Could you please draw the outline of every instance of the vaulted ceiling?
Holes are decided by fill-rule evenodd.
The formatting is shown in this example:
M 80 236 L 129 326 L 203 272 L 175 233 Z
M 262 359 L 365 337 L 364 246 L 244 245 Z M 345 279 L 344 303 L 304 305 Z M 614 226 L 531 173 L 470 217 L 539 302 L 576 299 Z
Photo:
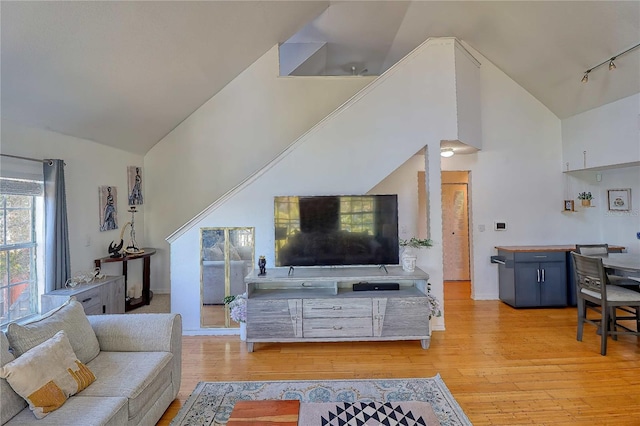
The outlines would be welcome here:
M 617 59 L 614 72 L 603 66 L 592 72 L 586 85 L 579 82 L 585 70 L 640 42 L 640 1 L 523 1 L 505 2 L 483 1 L 411 1 L 141 1 L 28 2 L 3 0 L 0 4 L 1 56 L 1 87 L 0 110 L 3 119 L 83 138 L 143 155 L 164 136 L 274 45 L 285 42 L 321 44 L 323 49 L 295 72 L 328 75 L 359 73 L 366 69 L 368 74 L 381 73 L 429 37 L 455 36 L 485 56 L 561 118 L 640 92 L 640 48 Z

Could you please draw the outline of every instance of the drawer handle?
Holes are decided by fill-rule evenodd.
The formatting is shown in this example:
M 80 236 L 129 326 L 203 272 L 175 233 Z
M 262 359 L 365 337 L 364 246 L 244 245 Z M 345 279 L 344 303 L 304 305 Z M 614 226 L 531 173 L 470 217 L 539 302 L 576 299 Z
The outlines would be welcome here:
M 533 257 L 538 258 L 546 258 L 549 256 L 545 255 L 536 255 Z
M 332 309 L 335 310 L 342 310 L 342 306 L 333 306 Z
M 341 326 L 334 326 L 333 329 L 336 330 L 340 330 L 344 328 Z
M 93 299 L 91 297 L 83 300 L 82 301 L 81 303 L 85 303 Z

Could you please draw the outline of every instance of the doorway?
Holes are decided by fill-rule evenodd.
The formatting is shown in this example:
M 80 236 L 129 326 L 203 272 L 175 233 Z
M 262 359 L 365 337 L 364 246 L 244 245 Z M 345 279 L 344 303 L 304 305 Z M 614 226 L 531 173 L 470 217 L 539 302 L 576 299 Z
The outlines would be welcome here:
M 442 181 L 442 213 L 443 235 L 443 275 L 444 281 L 470 281 L 470 262 L 469 217 L 468 195 L 469 171 L 442 171 L 441 177 Z

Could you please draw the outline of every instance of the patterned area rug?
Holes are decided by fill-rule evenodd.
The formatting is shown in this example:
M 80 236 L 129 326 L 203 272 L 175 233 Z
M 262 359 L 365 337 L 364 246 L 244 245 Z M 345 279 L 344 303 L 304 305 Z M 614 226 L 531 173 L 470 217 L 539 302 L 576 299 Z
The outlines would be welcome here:
M 299 425 L 340 426 L 352 425 L 357 426 L 389 426 L 393 425 L 412 426 L 436 426 L 441 425 L 429 402 L 413 401 L 403 401 L 401 402 L 361 402 L 301 403 L 298 421 Z
M 431 378 L 359 380 L 291 381 L 263 382 L 250 381 L 242 382 L 200 382 L 172 422 L 170 426 L 210 426 L 225 425 L 237 400 L 244 400 L 298 399 L 301 403 L 356 402 L 400 403 L 404 401 L 421 401 L 429 403 L 440 425 L 444 426 L 471 425 L 471 423 L 449 391 L 439 375 Z M 312 424 L 322 425 L 321 418 Z M 313 426 L 306 424 L 302 426 Z

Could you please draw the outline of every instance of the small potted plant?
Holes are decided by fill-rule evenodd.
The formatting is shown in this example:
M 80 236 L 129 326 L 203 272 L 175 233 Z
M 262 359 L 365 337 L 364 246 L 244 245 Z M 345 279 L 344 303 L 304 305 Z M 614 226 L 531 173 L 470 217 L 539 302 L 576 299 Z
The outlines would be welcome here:
M 244 294 L 227 296 L 222 300 L 229 308 L 230 316 L 231 320 L 240 323 L 240 334 L 241 340 L 246 340 L 246 329 L 247 307 L 247 293 L 242 293 Z
M 588 207 L 591 205 L 591 201 L 593 198 L 591 192 L 583 192 L 579 193 L 578 197 L 581 201 L 582 206 Z
M 412 236 L 409 240 L 399 239 L 399 244 L 403 249 L 402 258 L 401 256 L 403 270 L 410 272 L 414 272 L 417 257 L 412 249 L 419 249 L 425 247 L 430 247 L 434 244 L 431 239 L 420 239 Z

